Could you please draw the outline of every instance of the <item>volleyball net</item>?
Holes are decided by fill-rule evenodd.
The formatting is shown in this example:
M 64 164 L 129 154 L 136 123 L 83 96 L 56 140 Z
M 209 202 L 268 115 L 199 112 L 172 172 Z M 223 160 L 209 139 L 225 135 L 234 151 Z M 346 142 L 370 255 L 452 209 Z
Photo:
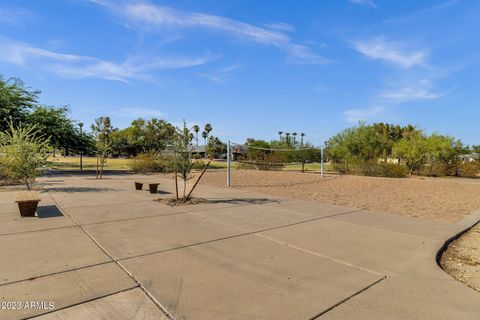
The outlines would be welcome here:
M 238 169 L 265 170 L 276 170 L 307 171 L 321 171 L 322 155 L 322 149 L 314 147 L 303 147 L 301 146 L 285 148 L 269 148 L 244 144 L 230 143 L 231 160 Z

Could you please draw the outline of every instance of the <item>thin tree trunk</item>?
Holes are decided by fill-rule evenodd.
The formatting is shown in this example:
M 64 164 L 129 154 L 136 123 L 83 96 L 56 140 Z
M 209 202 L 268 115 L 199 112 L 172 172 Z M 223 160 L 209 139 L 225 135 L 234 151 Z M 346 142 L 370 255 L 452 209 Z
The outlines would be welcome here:
M 212 161 L 208 161 L 208 162 L 205 167 L 202 171 L 200 175 L 192 187 L 192 188 L 185 199 L 184 195 L 184 199 L 183 202 L 185 203 L 189 198 L 196 187 L 198 183 L 207 169 L 211 162 Z
M 105 157 L 103 156 L 101 160 L 100 175 L 100 179 L 104 178 L 103 177 L 103 173 L 105 162 Z
M 184 185 L 183 190 L 183 199 L 185 203 L 186 190 L 186 186 L 187 182 L 185 178 L 183 181 Z
M 97 154 L 96 165 L 96 179 L 100 178 L 99 177 L 99 158 Z
M 26 185 L 28 190 L 31 190 L 30 186 L 28 182 L 28 180 L 25 180 Z
M 178 191 L 178 184 L 177 171 L 175 171 L 174 179 L 175 181 L 175 185 L 176 197 L 177 202 L 179 198 Z

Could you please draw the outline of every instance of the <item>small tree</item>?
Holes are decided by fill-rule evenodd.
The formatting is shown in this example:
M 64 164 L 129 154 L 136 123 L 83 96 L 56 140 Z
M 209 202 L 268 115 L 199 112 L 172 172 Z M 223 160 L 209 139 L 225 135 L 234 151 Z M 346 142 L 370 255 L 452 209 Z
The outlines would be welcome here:
M 427 156 L 427 152 L 428 148 L 427 143 L 427 139 L 423 133 L 423 132 L 417 130 L 398 141 L 393 147 L 392 151 L 394 156 L 405 162 L 405 164 L 409 170 L 409 173 L 412 174 L 420 169 Z
M 103 176 L 103 170 L 107 160 L 108 154 L 110 153 L 112 140 L 111 139 L 111 135 L 114 130 L 111 124 L 110 118 L 108 117 L 100 117 L 95 119 L 95 123 L 91 125 L 91 128 L 96 137 L 97 141 L 97 170 L 96 177 L 101 179 Z
M 192 136 L 184 121 L 183 131 L 179 129 L 179 133 L 177 138 L 174 142 L 173 146 L 174 148 L 174 152 L 171 158 L 171 168 L 175 173 L 175 175 L 180 177 L 183 182 L 183 198 L 185 201 L 186 193 L 186 188 L 188 180 L 192 179 L 191 170 L 193 169 L 192 154 L 192 150 L 193 148 L 191 143 L 192 139 Z
M 10 131 L 0 132 L 0 169 L 6 176 L 13 180 L 18 180 L 25 184 L 29 190 L 36 177 L 40 175 L 46 167 L 50 141 L 39 134 L 39 130 L 36 125 L 19 126 L 15 128 L 12 122 L 9 122 Z

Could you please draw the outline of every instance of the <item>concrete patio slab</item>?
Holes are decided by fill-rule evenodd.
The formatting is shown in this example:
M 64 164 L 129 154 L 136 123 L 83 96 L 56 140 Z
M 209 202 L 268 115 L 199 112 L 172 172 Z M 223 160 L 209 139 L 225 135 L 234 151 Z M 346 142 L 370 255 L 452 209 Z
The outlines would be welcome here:
M 435 221 L 393 214 L 363 210 L 343 215 L 339 215 L 333 218 L 333 219 L 337 220 L 390 231 L 397 232 L 422 238 L 433 240 L 445 240 L 451 235 L 457 231 L 458 227 L 454 224 L 444 221 Z
M 209 202 L 196 205 L 169 207 L 151 200 L 172 196 L 134 190 L 133 181 L 137 176 L 123 175 L 97 180 L 92 176 L 64 176 L 39 178 L 44 187 L 52 191 L 41 193 L 54 198 L 43 202 L 57 200 L 66 217 L 16 221 L 13 214 L 17 209 L 12 203 L 13 192 L 0 192 L 0 298 L 26 300 L 25 292 L 33 301 L 55 299 L 57 308 L 66 308 L 43 316 L 47 319 L 165 319 L 163 314 L 129 276 L 118 267 L 80 227 L 65 225 L 70 215 L 81 222 L 102 248 L 120 260 L 120 264 L 136 277 L 148 292 L 179 319 L 306 319 L 321 315 L 321 319 L 477 319 L 480 312 L 480 295 L 447 275 L 436 265 L 435 256 L 444 241 L 468 226 L 471 220 L 457 224 L 425 220 L 299 200 L 289 200 L 230 189 L 200 186 L 194 196 L 207 198 Z M 0 319 L 21 319 L 38 313 L 5 312 L 0 309 Z M 173 182 L 163 177 L 160 190 L 169 192 L 173 190 Z
M 86 230 L 106 248 L 115 258 L 120 259 L 160 251 L 167 250 L 236 235 L 243 233 L 239 229 L 216 223 L 205 218 L 187 213 L 172 215 L 106 223 L 85 226 Z
M 394 232 L 343 222 L 329 218 L 260 233 L 270 239 L 274 239 L 283 243 L 304 249 L 366 269 L 390 276 L 396 276 L 409 273 L 442 279 L 449 279 L 448 275 L 436 265 L 435 256 L 438 246 L 436 242 Z
M 323 217 L 335 215 L 339 215 L 351 212 L 359 211 L 361 209 L 349 207 L 333 205 L 331 204 L 300 200 L 286 200 L 276 203 L 267 203 L 266 206 L 298 212 L 308 214 L 317 217 Z
M 73 187 L 69 188 L 64 188 L 72 191 L 50 191 L 52 195 L 60 206 L 64 208 L 68 208 L 89 205 L 109 205 L 117 203 L 126 203 L 132 201 L 146 200 L 145 198 L 126 191 L 120 191 L 111 188 L 89 187 Z
M 125 290 L 138 286 L 126 273 L 114 263 L 108 263 L 102 265 L 94 266 L 38 278 L 0 286 L 0 293 L 1 301 L 20 302 L 20 308 L 16 310 L 0 310 L 0 319 L 19 319 L 49 312 Z M 36 305 L 30 306 L 30 302 L 39 303 L 43 303 L 43 305 Z
M 418 277 L 401 277 L 399 278 L 388 278 L 335 308 L 319 318 L 323 320 L 363 319 L 374 320 L 406 320 L 474 320 L 479 318 L 480 310 L 480 294 L 454 279 L 440 281 Z
M 121 262 L 164 306 L 177 319 L 308 319 L 345 298 L 381 279 L 381 275 L 371 273 L 341 264 L 251 235 L 247 235 L 216 242 L 125 260 Z
M 136 288 L 130 290 L 78 305 L 58 311 L 34 318 L 38 320 L 113 320 L 166 320 L 168 319 L 152 301 L 147 296 L 141 289 Z
M 125 203 L 118 203 L 99 205 L 89 205 L 77 207 L 72 207 L 68 209 L 68 214 L 74 218 L 78 223 L 83 225 L 88 224 L 114 221 L 139 218 L 158 216 L 182 212 L 180 208 L 173 208 L 167 205 L 151 200 L 142 200 L 138 201 L 133 201 Z
M 102 252 L 88 236 L 79 227 L 69 227 L 60 229 L 46 230 L 0 236 L 0 267 L 1 273 L 0 284 L 4 284 L 73 269 L 110 261 L 110 258 Z
M 47 193 L 39 193 L 41 200 L 38 206 L 37 212 L 35 217 L 21 217 L 19 211 L 18 206 L 15 202 L 15 192 L 1 192 L 5 199 L 8 199 L 5 204 L 0 205 L 0 217 L 1 221 L 0 226 L 0 235 L 48 229 L 54 228 L 58 228 L 75 225 L 71 219 L 63 215 L 63 213 L 55 204 L 55 203 Z
M 300 222 L 310 220 L 314 218 L 310 215 L 272 207 L 263 205 L 251 205 L 249 206 L 242 206 L 227 208 L 208 210 L 199 211 L 194 214 L 203 216 L 211 220 L 239 228 L 247 232 L 253 232 Z

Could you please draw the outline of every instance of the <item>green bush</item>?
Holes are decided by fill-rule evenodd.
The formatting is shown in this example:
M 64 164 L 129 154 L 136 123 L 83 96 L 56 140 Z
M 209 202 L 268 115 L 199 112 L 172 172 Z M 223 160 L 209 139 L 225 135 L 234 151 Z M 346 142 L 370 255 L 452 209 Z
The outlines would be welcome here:
M 441 177 L 449 175 L 449 171 L 447 167 L 442 163 L 432 163 L 432 164 L 422 166 L 419 171 L 418 169 L 418 175 L 424 176 L 435 177 Z
M 407 173 L 407 168 L 401 165 L 388 163 L 382 163 L 368 162 L 363 165 L 362 173 L 367 176 L 385 177 L 394 178 L 399 178 L 406 177 Z
M 252 161 L 250 162 L 238 162 L 237 167 L 237 169 L 252 170 L 273 171 L 280 171 L 284 169 L 285 165 L 280 163 L 271 163 L 261 162 L 257 161 L 257 162 Z
M 347 165 L 343 162 L 335 162 L 331 164 L 334 170 L 341 174 L 345 174 L 349 172 L 350 171 Z
M 206 163 L 205 161 L 197 160 L 195 161 L 193 161 L 193 165 L 192 169 L 201 170 L 205 169 Z
M 25 184 L 29 190 L 36 177 L 42 174 L 47 168 L 47 160 L 50 141 L 42 136 L 36 125 L 31 125 L 15 127 L 9 121 L 10 131 L 0 132 L 0 164 L 1 174 L 14 181 L 20 181 Z
M 467 163 L 462 163 L 459 168 L 458 175 L 462 177 L 473 178 L 477 178 L 479 177 L 480 167 L 480 163 L 478 162 L 469 162 Z
M 156 154 L 141 154 L 133 158 L 130 164 L 131 169 L 136 173 L 162 173 L 169 172 L 169 165 L 168 157 L 155 155 Z

